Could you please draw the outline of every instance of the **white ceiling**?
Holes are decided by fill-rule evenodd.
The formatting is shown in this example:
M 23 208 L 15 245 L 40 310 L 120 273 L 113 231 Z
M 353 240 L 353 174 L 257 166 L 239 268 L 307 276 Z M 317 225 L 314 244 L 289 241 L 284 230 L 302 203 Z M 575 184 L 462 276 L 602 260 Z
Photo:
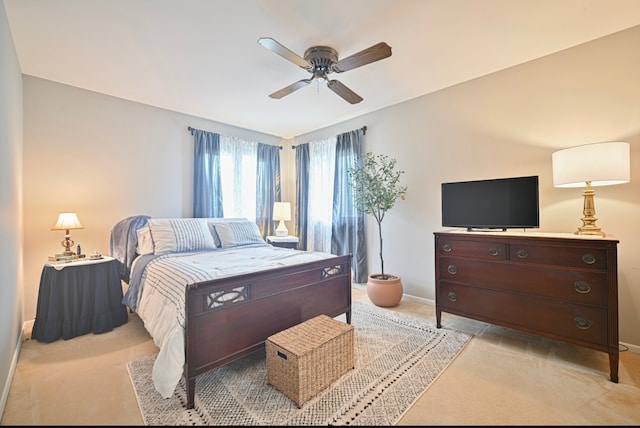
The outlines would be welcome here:
M 580 44 L 640 24 L 640 0 L 207 0 L 3 0 L 22 73 L 121 98 L 282 137 L 290 138 Z M 384 40 L 392 48 L 392 56 L 356 69 L 332 75 L 365 99 L 352 106 L 322 84 L 314 83 L 278 100 L 267 95 L 296 81 L 311 77 L 306 71 L 257 44 L 258 37 L 272 37 L 301 57 L 309 46 L 326 45 L 335 48 L 342 59 Z

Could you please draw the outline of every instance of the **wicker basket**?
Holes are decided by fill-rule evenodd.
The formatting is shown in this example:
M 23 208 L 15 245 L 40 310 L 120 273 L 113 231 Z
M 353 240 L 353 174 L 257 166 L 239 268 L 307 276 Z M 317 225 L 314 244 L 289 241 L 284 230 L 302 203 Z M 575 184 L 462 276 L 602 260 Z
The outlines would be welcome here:
M 320 315 L 295 326 L 282 331 L 269 337 L 265 344 L 268 382 L 286 395 L 300 407 L 306 402 L 354 367 L 354 327 L 324 315 Z

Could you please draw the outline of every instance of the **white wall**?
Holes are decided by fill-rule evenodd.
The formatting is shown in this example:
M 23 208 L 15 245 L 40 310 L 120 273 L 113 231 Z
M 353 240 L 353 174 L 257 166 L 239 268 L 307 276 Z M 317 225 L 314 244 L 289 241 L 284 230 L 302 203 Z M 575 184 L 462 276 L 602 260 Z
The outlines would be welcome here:
M 60 210 L 75 210 L 86 229 L 72 232 L 72 238 L 83 245 L 84 251 L 108 252 L 109 229 L 120 219 L 137 213 L 158 216 L 187 216 L 191 215 L 192 138 L 185 128 L 190 126 L 282 145 L 284 199 L 293 201 L 295 183 L 292 145 L 367 126 L 366 149 L 391 155 L 406 172 L 403 180 L 408 186 L 407 200 L 399 202 L 384 218 L 385 268 L 402 276 L 406 294 L 427 302 L 434 299 L 433 232 L 440 229 L 440 183 L 446 181 L 528 175 L 540 175 L 541 231 L 572 232 L 577 228 L 582 212 L 582 198 L 580 189 L 554 189 L 551 176 L 551 152 L 562 148 L 594 142 L 620 140 L 631 142 L 632 157 L 632 183 L 596 189 L 596 206 L 601 228 L 619 238 L 620 341 L 640 346 L 640 290 L 633 285 L 640 283 L 640 276 L 634 256 L 640 248 L 639 232 L 632 226 L 640 211 L 640 182 L 633 178 L 640 165 L 640 89 L 636 75 L 640 65 L 640 27 L 635 28 L 519 66 L 468 82 L 284 142 L 274 137 L 77 89 L 32 77 L 24 77 L 24 188 L 25 320 L 34 318 L 40 272 L 46 256 L 59 250 L 62 233 L 50 230 Z M 370 271 L 378 267 L 376 239 L 368 238 Z M 375 233 L 373 219 L 368 219 L 369 231 Z
M 3 351 L 0 355 L 0 386 L 2 390 L 0 401 L 0 415 L 3 413 L 14 367 L 19 353 L 23 318 L 22 237 L 23 228 L 22 223 L 22 112 L 23 108 L 22 97 L 22 77 L 5 13 L 4 4 L 0 2 L 0 77 L 0 153 L 0 269 L 2 280 L 0 284 L 0 347 Z
M 640 274 L 637 255 L 640 251 L 640 231 L 634 227 L 640 215 L 640 89 L 637 76 L 640 68 L 640 26 L 534 61 L 461 84 L 324 129 L 298 137 L 298 144 L 367 125 L 366 150 L 387 154 L 397 159 L 399 168 L 405 170 L 403 181 L 409 187 L 405 201 L 399 201 L 383 220 L 385 270 L 401 275 L 406 294 L 434 301 L 434 263 L 433 232 L 441 230 L 440 187 L 441 182 L 532 175 L 540 175 L 541 232 L 574 232 L 581 223 L 583 199 L 581 189 L 558 189 L 553 187 L 551 155 L 555 150 L 583 144 L 607 141 L 628 141 L 631 145 L 631 182 L 623 185 L 595 188 L 598 226 L 621 241 L 618 248 L 620 340 L 640 347 Z M 368 262 L 370 273 L 379 270 L 375 222 L 368 217 Z
M 110 229 L 120 220 L 133 215 L 144 214 L 156 217 L 192 217 L 193 138 L 187 127 L 238 136 L 268 144 L 280 144 L 279 138 L 80 89 L 25 75 L 24 82 L 25 125 L 24 164 L 25 284 L 26 320 L 35 319 L 39 283 L 42 266 L 48 256 L 61 251 L 65 231 L 50 231 L 60 211 L 76 211 L 84 229 L 71 231 L 71 237 L 87 254 L 96 251 L 109 255 Z

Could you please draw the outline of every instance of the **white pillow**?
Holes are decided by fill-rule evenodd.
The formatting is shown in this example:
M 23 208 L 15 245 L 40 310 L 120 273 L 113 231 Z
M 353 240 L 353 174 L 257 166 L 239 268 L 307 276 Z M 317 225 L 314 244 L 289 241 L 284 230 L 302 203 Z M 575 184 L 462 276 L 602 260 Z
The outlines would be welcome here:
M 265 243 L 265 242 L 261 235 L 258 227 L 256 223 L 248 220 L 242 221 L 214 222 L 214 228 L 222 248 L 226 248 L 244 245 Z
M 148 224 L 136 231 L 137 237 L 137 243 L 136 252 L 140 255 L 153 254 L 154 250 L 153 242 Z
M 174 218 L 172 219 L 149 219 L 148 224 L 153 242 L 154 250 L 154 254 L 164 254 L 174 252 L 183 252 L 215 249 L 214 241 L 205 218 Z

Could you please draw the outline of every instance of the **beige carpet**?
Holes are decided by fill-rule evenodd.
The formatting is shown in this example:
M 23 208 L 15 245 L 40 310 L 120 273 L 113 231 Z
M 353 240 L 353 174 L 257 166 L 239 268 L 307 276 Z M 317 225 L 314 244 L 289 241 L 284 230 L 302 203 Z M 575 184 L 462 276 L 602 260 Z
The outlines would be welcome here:
M 145 424 L 150 425 L 356 425 L 378 426 L 395 424 L 416 400 L 450 363 L 470 339 L 471 335 L 446 328 L 436 329 L 432 322 L 376 307 L 369 303 L 353 302 L 352 323 L 355 327 L 354 338 L 355 368 L 339 379 L 300 408 L 285 395 L 267 383 L 267 377 L 264 350 L 197 377 L 195 409 L 185 410 L 186 396 L 182 380 L 172 398 L 162 399 L 153 387 L 150 375 L 155 356 L 150 356 L 128 363 L 128 369 Z
M 602 352 L 515 331 L 444 313 L 442 326 L 473 334 L 472 338 L 460 353 L 403 415 L 396 425 L 507 426 L 525 425 L 570 426 L 619 425 L 640 426 L 640 353 L 629 351 L 620 353 L 620 384 L 610 383 L 608 357 Z M 24 340 L 0 424 L 8 426 L 143 425 L 143 420 L 127 369 L 127 363 L 158 352 L 137 314 L 130 314 L 129 322 L 108 333 L 96 335 L 91 334 L 47 344 L 31 340 Z M 435 322 L 435 307 L 404 298 L 399 306 L 387 309 Z M 364 302 L 368 301 L 366 293 L 355 284 L 352 299 Z
M 620 384 L 609 381 L 609 361 L 606 353 L 567 343 L 496 326 L 444 313 L 442 327 L 451 327 L 474 335 L 459 355 L 400 420 L 396 425 L 478 425 L 497 426 L 532 425 L 555 426 L 619 425 L 640 426 L 640 359 L 638 354 L 621 351 Z

